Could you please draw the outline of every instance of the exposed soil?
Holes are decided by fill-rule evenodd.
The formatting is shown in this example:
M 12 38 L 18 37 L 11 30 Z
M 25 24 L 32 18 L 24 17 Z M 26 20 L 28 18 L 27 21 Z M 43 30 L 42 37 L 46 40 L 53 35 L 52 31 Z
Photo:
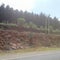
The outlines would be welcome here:
M 37 33 L 33 32 L 35 33 L 31 32 L 19 32 L 15 30 L 0 30 L 0 50 L 7 50 L 20 49 L 21 48 L 22 49 L 32 47 L 42 46 L 47 47 L 60 47 L 60 35 L 53 35 L 51 34 L 49 35 L 41 33 Z

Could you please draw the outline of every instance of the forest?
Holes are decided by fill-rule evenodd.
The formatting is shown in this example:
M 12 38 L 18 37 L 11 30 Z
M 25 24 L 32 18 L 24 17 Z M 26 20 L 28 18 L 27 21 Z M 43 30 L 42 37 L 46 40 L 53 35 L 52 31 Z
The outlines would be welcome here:
M 60 22 L 57 17 L 52 18 L 52 16 L 51 18 L 49 14 L 48 16 L 42 12 L 40 14 L 36 14 L 32 12 L 32 13 L 25 11 L 23 12 L 21 9 L 20 11 L 17 9 L 15 10 L 11 7 L 9 5 L 5 6 L 5 4 L 2 4 L 0 7 L 0 26 L 3 25 L 7 25 L 5 24 L 10 25 L 8 24 L 16 26 L 19 25 L 17 26 L 22 26 L 26 28 L 29 28 L 39 30 L 44 32 L 45 31 L 49 32 L 50 33 L 60 33 Z

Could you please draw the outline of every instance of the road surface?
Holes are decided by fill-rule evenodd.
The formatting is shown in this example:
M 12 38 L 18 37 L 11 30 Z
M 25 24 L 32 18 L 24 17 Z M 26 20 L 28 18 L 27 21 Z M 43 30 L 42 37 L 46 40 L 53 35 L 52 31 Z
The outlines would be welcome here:
M 60 60 L 60 51 L 49 51 L 47 52 L 41 52 L 33 53 L 21 54 L 13 55 L 15 54 L 11 55 L 8 55 L 1 58 L 0 59 L 1 60 Z

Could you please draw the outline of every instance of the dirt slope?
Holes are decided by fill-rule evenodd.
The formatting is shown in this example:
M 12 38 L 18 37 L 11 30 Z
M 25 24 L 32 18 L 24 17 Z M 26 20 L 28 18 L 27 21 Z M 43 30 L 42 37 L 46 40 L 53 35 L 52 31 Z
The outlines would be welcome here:
M 24 48 L 35 47 L 39 46 L 50 47 L 57 47 L 55 46 L 60 47 L 60 35 L 49 35 L 41 33 L 25 32 L 20 32 L 13 30 L 0 30 L 0 50 L 7 50 L 18 49 L 22 48 L 20 49 Z

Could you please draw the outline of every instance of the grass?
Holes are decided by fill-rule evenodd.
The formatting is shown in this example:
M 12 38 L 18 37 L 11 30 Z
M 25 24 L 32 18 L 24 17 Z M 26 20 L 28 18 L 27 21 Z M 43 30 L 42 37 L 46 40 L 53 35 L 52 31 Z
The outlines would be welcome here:
M 8 24 L 4 23 L 0 23 L 0 25 L 5 26 L 15 26 L 16 27 L 18 25 L 11 23 L 6 23 Z
M 53 48 L 41 47 L 37 47 L 35 48 L 30 48 L 22 49 L 14 50 L 10 51 L 0 52 L 0 56 L 10 54 L 19 54 L 17 53 L 22 54 L 32 52 L 38 52 L 45 51 L 49 51 L 60 50 L 60 48 Z

